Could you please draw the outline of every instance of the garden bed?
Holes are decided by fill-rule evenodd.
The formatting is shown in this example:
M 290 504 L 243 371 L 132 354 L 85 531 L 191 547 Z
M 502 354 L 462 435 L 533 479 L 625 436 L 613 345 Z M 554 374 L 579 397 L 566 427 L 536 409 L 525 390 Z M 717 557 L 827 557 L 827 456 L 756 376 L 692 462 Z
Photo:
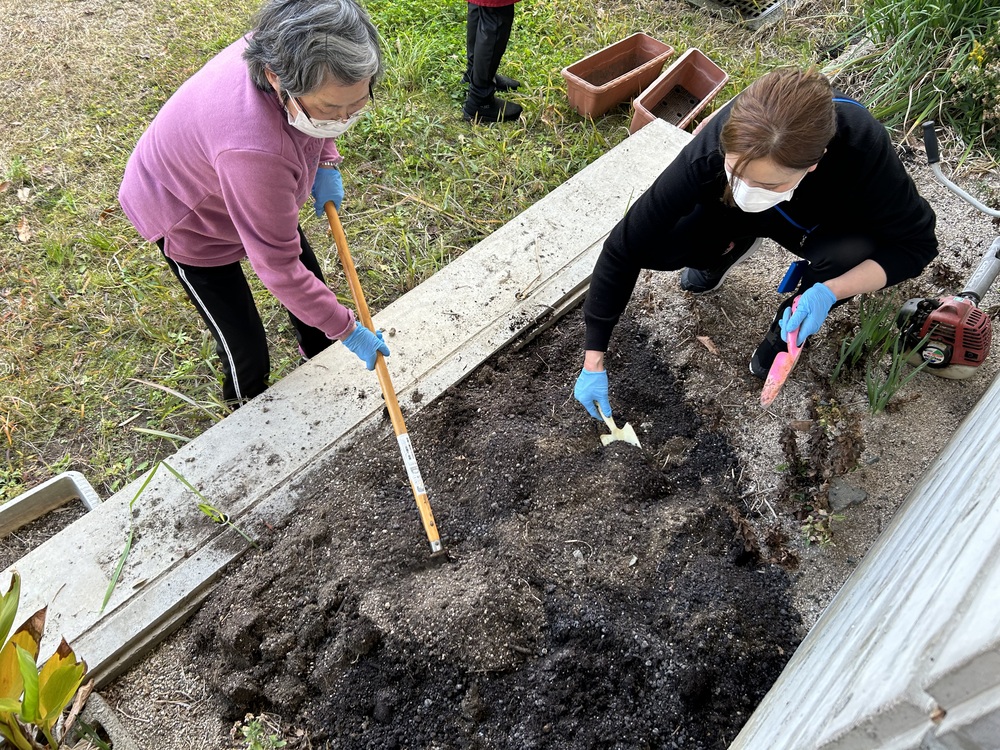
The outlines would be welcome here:
M 721 747 L 733 736 L 780 671 L 801 635 L 784 571 L 761 556 L 759 540 L 741 513 L 734 480 L 737 459 L 725 436 L 693 409 L 653 333 L 631 319 L 619 328 L 617 346 L 632 353 L 615 391 L 644 444 L 642 450 L 620 443 L 604 448 L 577 404 L 567 398 L 579 364 L 580 317 L 579 313 L 518 351 L 504 352 L 412 421 L 411 430 L 449 555 L 443 561 L 429 559 L 393 439 L 370 440 L 325 461 L 298 488 L 307 499 L 291 522 L 268 540 L 268 549 L 229 572 L 221 590 L 186 629 L 190 653 L 231 719 L 264 709 L 307 731 L 314 743 L 330 740 L 343 747 L 511 747 L 649 746 Z
M 674 274 L 644 274 L 613 341 L 609 363 L 616 416 L 636 426 L 643 450 L 622 444 L 600 447 L 600 427 L 569 397 L 581 360 L 582 320 L 578 310 L 531 342 L 512 345 L 408 422 L 448 556 L 431 560 L 393 438 L 363 438 L 350 450 L 328 455 L 298 482 L 299 510 L 231 569 L 201 611 L 157 652 L 107 691 L 108 699 L 165 748 L 226 745 L 232 723 L 266 711 L 286 731 L 289 747 L 554 748 L 589 747 L 726 748 L 799 641 L 997 370 L 995 357 L 975 380 L 955 382 L 922 376 L 883 415 L 869 416 L 859 373 L 829 385 L 840 337 L 849 331 L 857 308 L 838 308 L 771 410 L 759 409 L 760 384 L 746 372 L 746 360 L 779 299 L 774 290 L 788 255 L 771 247 L 735 270 L 721 293 L 697 298 L 678 293 Z M 902 295 L 938 293 L 965 278 L 990 227 L 927 181 L 927 169 L 911 165 L 939 214 L 943 253 L 923 279 L 908 283 Z M 826 531 L 801 524 L 810 511 L 826 504 L 832 480 L 857 492 Z M 801 475 L 786 470 L 796 455 L 811 467 Z

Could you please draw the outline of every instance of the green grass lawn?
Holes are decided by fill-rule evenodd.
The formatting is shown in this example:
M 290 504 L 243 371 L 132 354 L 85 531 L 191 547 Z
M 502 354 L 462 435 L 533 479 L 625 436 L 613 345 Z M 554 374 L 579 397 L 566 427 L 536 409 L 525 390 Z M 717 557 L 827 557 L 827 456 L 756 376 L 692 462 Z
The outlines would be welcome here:
M 171 92 L 210 57 L 247 29 L 255 3 L 232 0 L 150 0 L 128 4 L 0 1 L 5 50 L 0 159 L 0 500 L 8 499 L 63 470 L 78 469 L 106 496 L 222 416 L 218 370 L 211 340 L 153 247 L 142 241 L 117 207 L 116 191 L 132 145 Z M 377 90 L 375 111 L 341 140 L 347 197 L 341 214 L 372 310 L 377 310 L 407 291 L 626 137 L 630 114 L 627 104 L 592 122 L 570 110 L 560 70 L 577 59 L 640 29 L 682 50 L 696 45 L 731 74 L 718 104 L 772 66 L 818 61 L 818 50 L 835 43 L 838 4 L 797 4 L 794 17 L 756 32 L 710 16 L 683 1 L 526 0 L 518 5 L 513 38 L 500 70 L 526 84 L 514 97 L 526 110 L 522 122 L 475 128 L 462 121 L 465 4 L 456 0 L 371 0 L 366 4 L 385 40 L 387 78 Z M 282 308 L 258 285 L 259 304 L 270 335 L 275 380 L 297 365 L 298 354 Z M 309 205 L 302 218 L 343 301 L 351 303 L 329 238 Z

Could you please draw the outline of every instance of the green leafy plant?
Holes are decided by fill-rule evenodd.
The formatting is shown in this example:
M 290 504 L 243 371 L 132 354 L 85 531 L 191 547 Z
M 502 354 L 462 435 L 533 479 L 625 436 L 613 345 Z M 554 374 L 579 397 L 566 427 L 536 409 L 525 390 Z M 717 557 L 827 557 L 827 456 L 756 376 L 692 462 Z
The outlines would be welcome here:
M 4 180 L 9 181 L 18 185 L 26 184 L 30 184 L 31 180 L 31 175 L 28 167 L 24 159 L 20 156 L 14 156 L 7 167 L 4 171 Z
M 833 514 L 824 509 L 815 509 L 802 522 L 802 529 L 807 545 L 829 546 L 833 544 L 833 535 L 832 522 L 843 520 L 843 515 Z
M 265 713 L 258 716 L 247 714 L 242 722 L 237 722 L 233 729 L 233 737 L 239 731 L 245 750 L 278 750 L 285 747 L 288 743 L 279 735 L 280 729 Z
M 61 721 L 64 713 L 79 693 L 84 699 L 90 691 L 89 685 L 80 691 L 87 672 L 87 664 L 78 658 L 63 638 L 55 653 L 39 668 L 36 663 L 45 624 L 47 607 L 37 611 L 8 638 L 19 603 L 20 593 L 20 576 L 14 571 L 9 589 L 0 599 L 0 641 L 5 642 L 0 652 L 0 735 L 17 750 L 36 750 L 59 747 L 62 739 L 69 731 L 82 703 L 82 698 L 65 723 Z
M 983 40 L 975 39 L 962 67 L 952 73 L 951 78 L 955 93 L 956 105 L 966 123 L 966 133 L 972 136 L 978 123 L 981 137 L 985 144 L 996 143 L 1000 129 L 1000 31 L 995 24 L 993 32 Z
M 844 370 L 863 367 L 870 412 L 874 414 L 882 412 L 896 393 L 926 366 L 926 361 L 908 371 L 908 360 L 913 351 L 902 344 L 895 321 L 898 302 L 895 296 L 862 295 L 860 306 L 860 326 L 853 336 L 841 341 L 840 356 L 831 376 L 831 383 L 835 383 Z M 928 340 L 925 336 L 914 349 L 918 349 Z
M 82 719 L 78 719 L 74 728 L 72 735 L 68 735 L 70 742 L 84 740 L 90 745 L 89 750 L 113 750 L 112 745 L 102 739 L 97 727 L 88 723 Z
M 908 367 L 907 362 L 912 351 L 904 348 L 898 339 L 890 343 L 891 351 L 885 351 L 880 359 L 889 363 L 881 366 L 879 362 L 874 362 L 866 369 L 865 380 L 870 410 L 873 415 L 883 411 L 895 394 L 929 364 L 924 362 L 906 372 Z
M 226 525 L 230 527 L 246 540 L 252 547 L 257 547 L 256 543 L 244 532 L 232 522 L 231 517 L 227 514 L 206 502 L 198 503 L 198 509 L 208 518 L 215 523 Z M 197 493 L 195 489 L 189 485 L 187 486 Z
M 835 383 L 845 369 L 855 369 L 870 357 L 873 351 L 881 348 L 890 334 L 895 335 L 892 326 L 892 317 L 896 299 L 884 300 L 871 295 L 862 295 L 860 299 L 859 326 L 853 337 L 842 340 L 839 359 L 831 375 L 831 383 Z

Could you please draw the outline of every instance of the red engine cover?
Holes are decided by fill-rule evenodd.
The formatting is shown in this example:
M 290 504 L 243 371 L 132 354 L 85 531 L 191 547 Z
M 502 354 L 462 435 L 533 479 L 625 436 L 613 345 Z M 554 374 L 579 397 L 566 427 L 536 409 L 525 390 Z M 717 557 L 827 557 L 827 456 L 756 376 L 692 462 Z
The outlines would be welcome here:
M 940 306 L 929 314 L 922 328 L 921 335 L 931 334 L 927 347 L 932 347 L 936 344 L 943 344 L 952 347 L 952 355 L 950 361 L 941 365 L 950 364 L 979 366 L 989 354 L 992 338 L 991 318 L 968 299 L 960 297 L 942 297 Z

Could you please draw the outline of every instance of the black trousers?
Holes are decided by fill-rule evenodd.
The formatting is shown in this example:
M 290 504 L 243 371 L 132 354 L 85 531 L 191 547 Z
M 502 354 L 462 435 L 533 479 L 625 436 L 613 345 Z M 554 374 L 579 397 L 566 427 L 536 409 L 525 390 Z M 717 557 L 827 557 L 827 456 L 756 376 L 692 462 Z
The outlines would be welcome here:
M 798 291 L 803 291 L 813 285 L 839 276 L 872 256 L 878 247 L 874 237 L 822 226 L 808 230 L 792 225 L 775 210 L 752 214 L 721 206 L 700 206 L 680 221 L 664 236 L 660 251 L 652 249 L 648 267 L 658 270 L 678 270 L 686 266 L 701 269 L 710 268 L 719 261 L 731 242 L 758 237 L 768 237 L 794 254 L 809 261 Z
M 230 406 L 237 408 L 268 388 L 270 361 L 264 327 L 240 262 L 214 267 L 199 267 L 179 263 L 167 257 L 167 263 L 182 285 L 188 297 L 204 321 L 216 343 L 216 352 L 220 358 L 224 374 L 223 397 Z M 289 316 L 302 355 L 310 359 L 333 343 L 323 332 L 304 323 L 289 311 Z M 324 278 L 316 256 L 299 226 L 302 263 L 322 281 Z M 162 239 L 156 242 L 162 251 L 165 245 Z
M 470 82 L 468 97 L 471 104 L 478 106 L 491 101 L 495 91 L 494 78 L 499 68 L 501 59 L 507 47 L 512 30 L 515 6 L 491 7 L 480 6 L 469 2 L 467 12 L 467 65 L 466 76 Z

